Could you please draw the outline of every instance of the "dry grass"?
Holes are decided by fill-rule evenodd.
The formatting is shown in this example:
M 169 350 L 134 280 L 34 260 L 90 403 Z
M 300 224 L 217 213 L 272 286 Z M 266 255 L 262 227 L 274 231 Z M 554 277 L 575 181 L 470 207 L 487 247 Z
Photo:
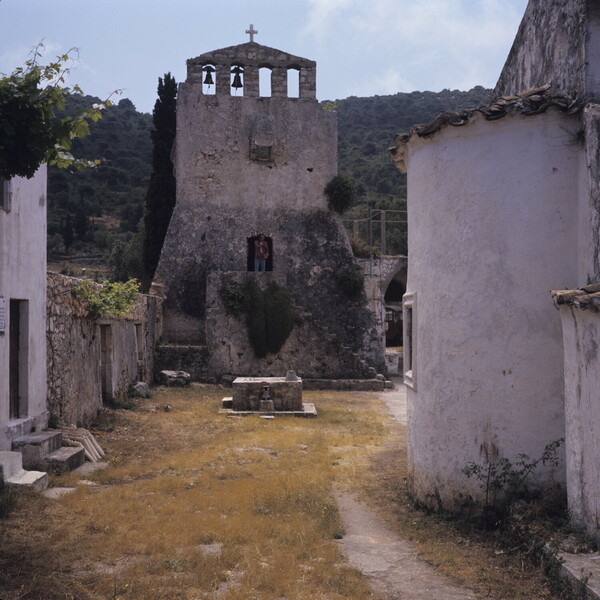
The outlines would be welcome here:
M 217 413 L 225 390 L 207 386 L 156 391 L 153 399 L 141 400 L 137 411 L 117 411 L 115 421 L 96 434 L 110 458 L 110 467 L 91 476 L 96 486 L 79 485 L 76 491 L 55 501 L 27 494 L 17 511 L 0 522 L 0 599 L 5 600 L 179 599 L 268 600 L 360 600 L 371 597 L 363 577 L 345 564 L 334 539 L 343 533 L 331 491 L 334 486 L 362 491 L 386 511 L 390 525 L 416 542 L 426 559 L 480 591 L 490 592 L 490 597 L 513 599 L 549 598 L 539 579 L 484 544 L 476 535 L 461 535 L 452 525 L 421 514 L 409 506 L 404 495 L 404 429 L 398 426 L 390 438 L 389 419 L 378 394 L 305 392 L 305 399 L 318 405 L 318 419 L 279 418 L 265 421 L 256 417 L 230 418 Z M 55 486 L 75 484 L 72 474 L 52 479 Z M 159 410 L 164 403 L 172 406 L 170 413 Z M 393 448 L 381 445 L 394 438 Z
M 257 418 L 228 418 L 217 413 L 223 390 L 195 385 L 191 390 L 164 390 L 152 400 L 142 400 L 137 411 L 120 411 L 113 431 L 96 433 L 108 453 L 112 466 L 93 475 L 96 486 L 82 485 L 56 502 L 29 495 L 15 514 L 1 522 L 0 551 L 0 599 L 180 598 L 269 599 L 367 598 L 368 594 L 363 577 L 343 564 L 335 539 L 342 533 L 338 512 L 330 494 L 338 470 L 340 475 L 354 472 L 350 458 L 360 447 L 373 446 L 384 436 L 384 417 L 377 414 L 369 404 L 320 393 L 309 394 L 321 413 L 316 420 L 283 418 L 267 421 Z M 74 483 L 73 474 L 53 479 L 56 486 Z M 150 405 L 170 403 L 174 410 L 151 412 Z
M 400 440 L 400 444 L 389 444 L 372 458 L 369 470 L 362 473 L 360 487 L 363 494 L 387 516 L 388 523 L 404 538 L 413 542 L 420 556 L 436 567 L 438 571 L 458 581 L 482 597 L 506 600 L 550 600 L 556 598 L 541 568 L 533 565 L 530 556 L 520 548 L 516 548 L 522 540 L 513 540 L 504 532 L 485 532 L 467 521 L 455 520 L 443 515 L 429 514 L 415 508 L 406 493 L 406 427 L 394 425 L 393 440 Z M 549 533 L 553 524 L 549 524 L 545 533 Z

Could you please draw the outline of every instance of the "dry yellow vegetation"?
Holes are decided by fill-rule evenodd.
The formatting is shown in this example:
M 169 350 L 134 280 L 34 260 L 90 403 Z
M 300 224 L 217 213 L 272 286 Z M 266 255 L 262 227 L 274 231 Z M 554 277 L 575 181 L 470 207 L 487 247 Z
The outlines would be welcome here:
M 335 539 L 344 534 L 332 493 L 335 488 L 350 489 L 383 508 L 390 526 L 414 541 L 424 557 L 485 596 L 510 599 L 550 598 L 540 575 L 508 556 L 500 555 L 480 536 L 463 534 L 452 525 L 414 510 L 405 497 L 405 428 L 392 424 L 379 393 L 305 392 L 305 400 L 317 404 L 318 419 L 283 417 L 267 420 L 256 417 L 232 418 L 219 413 L 221 399 L 228 391 L 214 386 L 195 385 L 187 389 L 156 389 L 154 398 L 140 400 L 135 411 L 107 411 L 98 422 L 97 437 L 109 457 L 110 466 L 89 476 L 94 485 L 81 485 L 73 474 L 52 478 L 55 486 L 77 485 L 76 491 L 54 500 L 26 493 L 16 510 L 0 522 L 0 599 L 5 600 L 173 600 L 221 599 L 226 600 L 360 600 L 372 598 L 363 575 L 346 565 Z
M 201 598 L 244 599 L 311 599 L 364 598 L 369 595 L 361 575 L 344 564 L 334 539 L 342 534 L 338 511 L 330 493 L 336 477 L 354 473 L 354 458 L 383 440 L 386 416 L 355 396 L 311 394 L 319 409 L 318 419 L 278 418 L 266 421 L 257 417 L 233 418 L 217 413 L 224 390 L 197 385 L 190 389 L 162 390 L 153 399 L 143 400 L 135 411 L 118 411 L 112 432 L 95 432 L 112 464 L 90 476 L 95 485 L 78 485 L 76 491 L 55 501 L 29 495 L 17 511 L 1 523 L 1 598 L 56 599 L 197 599 Z M 63 486 L 77 483 L 73 474 L 55 478 L 54 485 Z M 159 409 L 166 402 L 173 408 L 168 413 Z

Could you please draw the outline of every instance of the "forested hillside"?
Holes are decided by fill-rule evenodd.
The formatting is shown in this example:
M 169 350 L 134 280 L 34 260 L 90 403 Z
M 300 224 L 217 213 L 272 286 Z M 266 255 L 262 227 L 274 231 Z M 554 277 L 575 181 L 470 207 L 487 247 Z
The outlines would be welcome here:
M 489 102 L 491 90 L 478 86 L 467 92 L 446 90 L 438 93 L 426 91 L 364 98 L 352 97 L 335 102 L 338 115 L 339 145 L 339 169 L 353 178 L 357 186 L 357 201 L 355 207 L 345 215 L 344 219 L 364 219 L 367 215 L 369 203 L 374 209 L 387 209 L 406 210 L 406 176 L 399 173 L 391 163 L 389 149 L 396 134 L 408 131 L 412 125 L 430 122 L 439 112 L 476 107 Z M 402 223 L 393 224 L 392 220 L 404 220 L 403 212 L 387 215 L 387 250 L 389 254 L 406 253 L 406 225 Z M 361 220 L 359 228 L 360 237 L 366 241 L 367 222 Z M 378 223 L 374 222 L 373 242 L 378 243 Z
M 108 255 L 112 246 L 133 247 L 140 225 L 151 166 L 151 115 L 139 113 L 128 99 L 123 99 L 114 106 L 106 108 L 103 119 L 91 126 L 91 135 L 73 143 L 73 154 L 83 158 L 103 158 L 106 162 L 97 168 L 77 174 L 50 168 L 48 191 L 48 242 L 50 254 L 69 252 L 104 252 Z M 339 171 L 353 177 L 357 187 L 357 202 L 344 217 L 352 229 L 351 220 L 366 217 L 367 207 L 405 210 L 406 180 L 390 163 L 389 148 L 396 133 L 408 130 L 411 125 L 431 121 L 439 112 L 479 106 L 489 101 L 490 91 L 479 86 L 467 92 L 445 90 L 441 92 L 415 92 L 365 98 L 352 97 L 325 104 L 337 111 L 339 127 Z M 406 252 L 406 229 L 404 224 L 389 223 L 387 233 L 388 253 Z M 101 101 L 92 97 L 73 96 L 68 110 Z M 360 236 L 365 238 L 364 221 L 359 228 Z
M 107 238 L 111 233 L 137 232 L 142 213 L 150 173 L 152 148 L 150 134 L 152 123 L 151 115 L 138 112 L 130 100 L 122 99 L 118 103 L 103 110 L 103 119 L 91 124 L 89 137 L 73 141 L 72 151 L 75 156 L 90 159 L 102 158 L 105 162 L 95 168 L 80 172 L 70 172 L 55 168 L 49 169 L 48 186 L 48 244 L 50 253 L 61 253 L 67 250 L 78 251 L 108 251 Z M 100 103 L 99 99 L 88 96 L 71 96 L 65 112 L 75 111 L 79 106 Z

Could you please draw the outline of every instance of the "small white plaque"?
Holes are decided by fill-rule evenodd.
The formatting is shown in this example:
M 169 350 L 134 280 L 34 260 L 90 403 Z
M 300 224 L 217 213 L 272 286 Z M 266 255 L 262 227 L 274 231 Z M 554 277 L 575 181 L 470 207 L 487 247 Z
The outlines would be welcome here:
M 5 300 L 5 298 L 4 297 L 0 297 L 0 334 L 5 334 L 6 324 Z

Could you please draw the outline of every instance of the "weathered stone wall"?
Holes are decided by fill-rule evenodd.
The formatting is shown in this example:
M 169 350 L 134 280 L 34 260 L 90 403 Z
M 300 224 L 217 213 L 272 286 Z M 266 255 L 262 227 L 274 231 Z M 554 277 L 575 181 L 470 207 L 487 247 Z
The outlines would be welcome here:
M 244 316 L 236 317 L 227 314 L 219 291 L 224 284 L 241 283 L 248 277 L 253 277 L 261 289 L 265 289 L 270 281 L 274 281 L 290 290 L 296 299 L 294 287 L 284 275 L 273 273 L 210 273 L 207 282 L 207 344 L 209 356 L 208 374 L 229 374 L 276 377 L 292 369 L 302 378 L 317 378 L 321 377 L 338 378 L 369 377 L 375 374 L 370 371 L 359 346 L 361 340 L 353 337 L 343 337 L 345 332 L 355 330 L 359 332 L 370 324 L 369 315 L 365 316 L 363 295 L 353 302 L 329 284 L 326 289 L 332 296 L 326 300 L 337 307 L 337 309 L 330 305 L 324 307 L 319 305 L 327 278 L 332 279 L 333 270 L 329 268 L 323 272 L 315 273 L 315 280 L 301 291 L 300 301 L 314 293 L 315 309 L 311 310 L 303 303 L 294 305 L 295 324 L 286 342 L 279 352 L 260 359 L 256 357 L 249 339 Z M 331 322 L 319 311 L 340 311 Z M 385 368 L 378 364 L 380 373 Z
M 335 113 L 321 108 L 317 101 L 311 98 L 203 96 L 200 83 L 193 76 L 179 87 L 175 157 L 177 180 L 177 201 L 157 271 L 165 290 L 165 338 L 167 342 L 208 347 L 210 354 L 209 375 L 271 373 L 276 362 L 279 376 L 292 367 L 305 376 L 332 376 L 347 369 L 347 354 L 360 353 L 362 358 L 370 360 L 380 371 L 385 369 L 383 354 L 364 295 L 353 301 L 341 294 L 334 281 L 337 273 L 354 265 L 348 238 L 339 216 L 328 209 L 323 188 L 337 172 L 337 123 Z M 273 272 L 254 274 L 261 282 L 273 277 L 291 293 L 303 324 L 297 327 L 279 355 L 258 361 L 252 357 L 242 328 L 228 321 L 218 292 L 221 276 L 244 277 L 248 270 L 248 238 L 263 232 L 272 241 Z M 257 160 L 252 153 L 256 145 L 269 149 L 267 160 Z M 327 337 L 338 339 L 337 350 L 328 346 Z M 299 363 L 311 352 L 319 356 L 306 361 L 304 369 Z M 246 52 L 246 45 L 232 50 Z M 274 67 L 280 57 L 272 56 Z
M 160 300 L 154 296 L 140 296 L 132 311 L 125 317 L 110 319 L 94 319 L 88 316 L 85 306 L 73 294 L 78 279 L 48 273 L 47 317 L 48 385 L 47 403 L 49 412 L 62 423 L 86 425 L 94 418 L 101 407 L 107 402 L 122 402 L 126 397 L 130 385 L 139 380 L 151 382 L 154 376 L 154 348 L 160 333 Z
M 383 256 L 372 260 L 360 258 L 355 259 L 362 269 L 365 280 L 365 290 L 368 300 L 370 309 L 373 315 L 378 338 L 383 349 L 386 347 L 386 332 L 387 328 L 385 294 L 392 279 L 400 279 L 406 285 L 407 267 L 408 260 L 406 256 Z
M 587 282 L 600 280 L 600 104 L 590 103 L 585 107 L 582 117 L 582 128 L 585 150 L 585 162 L 582 161 L 582 183 L 578 192 L 579 204 L 579 230 L 578 247 L 579 285 Z
M 589 12 L 595 13 L 596 0 L 530 0 L 512 47 L 493 94 L 494 97 L 516 94 L 521 91 L 550 83 L 557 89 L 574 97 L 579 97 L 585 88 L 586 66 L 586 47 L 584 42 L 588 26 L 587 16 Z
M 579 140 L 585 145 L 586 159 L 582 176 L 584 180 L 578 191 L 580 216 L 578 244 L 579 282 L 600 280 L 600 156 L 598 143 L 600 128 L 600 10 L 600 3 L 595 0 L 530 0 L 516 38 L 494 92 L 494 96 L 510 95 L 526 89 L 550 83 L 555 90 L 566 93 L 584 107 Z

